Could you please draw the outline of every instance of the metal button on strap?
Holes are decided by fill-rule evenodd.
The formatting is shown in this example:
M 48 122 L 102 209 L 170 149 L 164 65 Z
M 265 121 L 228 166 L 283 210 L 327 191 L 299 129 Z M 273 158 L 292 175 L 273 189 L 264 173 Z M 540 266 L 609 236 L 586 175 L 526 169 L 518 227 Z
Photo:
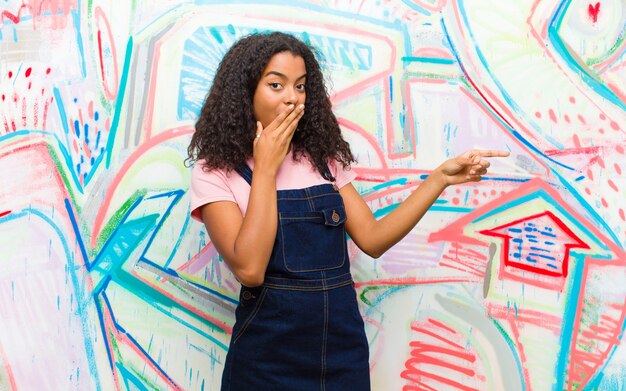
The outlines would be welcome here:
M 251 292 L 246 290 L 246 291 L 243 292 L 243 299 L 248 300 L 249 300 L 255 297 Z
M 333 209 L 332 217 L 331 217 L 333 222 L 335 223 L 339 222 L 340 218 L 339 214 L 334 210 Z

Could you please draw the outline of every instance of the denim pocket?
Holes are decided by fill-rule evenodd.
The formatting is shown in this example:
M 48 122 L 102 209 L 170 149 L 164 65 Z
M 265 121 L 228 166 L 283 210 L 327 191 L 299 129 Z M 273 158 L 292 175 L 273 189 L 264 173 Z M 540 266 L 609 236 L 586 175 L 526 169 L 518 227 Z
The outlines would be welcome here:
M 261 308 L 264 299 L 268 288 L 262 287 L 253 288 L 243 287 L 242 286 L 240 294 L 240 302 L 236 310 L 236 324 L 233 330 L 233 345 L 242 336 Z
M 343 266 L 346 256 L 346 237 L 345 226 L 346 214 L 343 205 L 318 211 L 296 212 L 279 212 L 279 226 L 283 261 L 287 271 L 298 272 L 319 271 L 333 269 Z

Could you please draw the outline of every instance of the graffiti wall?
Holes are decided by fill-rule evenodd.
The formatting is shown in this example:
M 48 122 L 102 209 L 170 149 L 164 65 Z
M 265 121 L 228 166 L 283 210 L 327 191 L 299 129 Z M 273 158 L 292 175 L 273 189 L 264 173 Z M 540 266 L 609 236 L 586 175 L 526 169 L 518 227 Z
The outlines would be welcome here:
M 217 390 L 232 329 L 239 285 L 219 258 L 202 225 L 189 219 L 189 168 L 183 165 L 193 126 L 222 55 L 240 36 L 271 29 L 292 33 L 319 49 L 338 121 L 358 160 L 356 187 L 379 218 L 390 212 L 442 161 L 470 148 L 507 149 L 512 156 L 495 162 L 484 181 L 446 189 L 417 228 L 379 259 L 370 259 L 349 242 L 356 288 L 370 346 L 373 390 L 626 390 L 626 250 L 626 3 L 622 0 L 312 0 L 308 1 L 0 0 L 0 390 Z

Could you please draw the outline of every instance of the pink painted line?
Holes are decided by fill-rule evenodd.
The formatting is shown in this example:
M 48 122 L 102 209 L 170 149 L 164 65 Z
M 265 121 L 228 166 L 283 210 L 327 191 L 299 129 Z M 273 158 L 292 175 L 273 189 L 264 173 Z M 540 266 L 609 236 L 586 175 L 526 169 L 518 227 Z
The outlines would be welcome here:
M 405 185 L 384 190 L 380 191 L 376 191 L 372 194 L 363 198 L 367 202 L 381 199 L 386 196 L 402 192 L 402 191 L 410 189 L 419 185 L 415 182 L 410 182 Z
M 436 389 L 427 385 L 420 381 L 412 380 L 415 384 L 407 385 L 402 386 L 402 391 L 440 391 Z
M 502 305 L 492 304 L 488 304 L 487 309 L 490 315 L 495 318 L 513 320 L 520 323 L 530 324 L 549 329 L 557 334 L 560 333 L 563 321 L 561 317 L 544 312 L 535 310 L 519 308 L 516 310 Z
M 87 144 L 84 139 L 81 139 L 82 143 L 83 149 L 87 159 L 91 159 L 91 152 L 90 148 Z
M 479 278 L 472 278 L 466 277 L 462 278 L 458 277 L 450 277 L 420 278 L 416 277 L 410 278 L 398 278 L 384 279 L 355 282 L 355 289 L 364 286 L 387 286 L 410 285 L 425 285 L 442 283 L 463 282 L 478 282 L 482 280 Z
M 178 271 L 186 272 L 191 274 L 195 274 L 209 263 L 212 257 L 218 253 L 215 248 L 210 241 L 207 245 L 202 248 L 200 252 L 193 257 L 188 261 L 183 264 L 176 269 Z
M 517 139 L 511 136 L 508 130 L 497 121 L 494 121 L 494 124 L 498 126 L 502 130 L 504 134 L 508 135 L 510 140 L 521 149 L 526 152 L 529 156 L 533 157 L 535 162 L 546 170 L 542 175 L 548 175 L 550 170 L 546 163 L 538 159 L 534 158 L 535 153 L 532 152 L 527 146 Z M 476 97 L 469 93 L 467 89 L 461 87 L 461 91 L 471 100 L 476 104 L 476 107 L 483 111 L 487 116 L 491 117 L 492 115 L 476 98 Z M 520 128 L 526 131 L 528 137 L 536 140 L 533 135 L 527 132 L 525 127 Z M 513 127 L 510 128 L 514 129 Z
M 484 273 L 473 272 L 470 270 L 465 269 L 449 264 L 444 262 L 440 262 L 439 265 L 443 267 L 446 267 L 464 272 L 465 273 L 479 277 L 484 277 Z
M 27 125 L 27 117 L 28 119 L 27 112 L 26 96 L 22 97 L 22 113 L 21 117 L 22 121 L 22 126 L 24 129 Z
M 357 174 L 364 179 L 369 179 L 370 176 L 379 177 L 381 182 L 385 182 L 389 180 L 392 175 L 400 176 L 415 175 L 417 176 L 430 173 L 430 171 L 424 170 L 415 169 L 407 168 L 390 168 L 384 169 L 361 167 L 355 167 L 354 169 Z
M 39 102 L 38 100 L 34 102 L 33 109 L 33 121 L 34 119 L 33 128 L 35 128 L 36 129 L 38 124 L 39 118 Z
M 413 52 L 413 57 L 425 57 L 430 58 L 445 59 L 454 60 L 454 58 L 450 52 L 443 49 L 438 48 L 434 47 L 423 47 Z
M 42 125 L 42 129 L 46 130 L 46 124 L 49 107 L 53 100 L 53 97 L 50 97 L 50 99 L 45 101 L 44 106 L 43 121 Z
M 535 27 L 532 23 L 532 18 L 536 9 L 536 5 L 540 2 L 538 1 L 533 5 L 532 12 L 527 21 L 530 28 L 530 35 L 537 41 L 537 46 L 541 48 L 545 56 L 552 61 L 552 62 L 561 73 L 582 96 L 586 97 L 589 103 L 601 113 L 606 115 L 601 107 L 586 93 L 576 84 L 572 77 L 559 63 L 549 49 L 550 45 L 544 45 L 547 40 L 547 27 L 543 27 L 541 34 L 537 33 Z M 555 13 L 560 3 L 555 3 L 552 13 L 553 15 Z M 617 96 L 623 101 L 626 101 L 626 97 L 621 94 Z M 579 115 L 579 119 L 583 120 Z
M 223 331 L 228 334 L 232 334 L 232 328 L 223 321 L 216 318 L 210 315 L 206 312 L 204 312 L 172 294 L 168 291 L 164 289 L 163 284 L 155 284 L 151 281 L 145 278 L 134 270 L 130 273 L 140 281 L 151 287 L 157 291 L 189 311 L 208 321 Z
M 117 391 L 122 391 L 121 383 L 120 381 L 118 372 L 115 364 L 117 360 L 116 357 L 118 350 L 114 349 L 112 340 L 118 333 L 109 308 L 104 299 L 98 296 L 99 305 L 102 310 L 102 314 L 104 326 L 104 338 L 110 355 L 109 358 L 109 363 L 113 377 L 114 384 Z
M 505 116 L 503 116 L 500 112 L 483 93 L 481 88 L 476 84 L 463 65 L 460 65 L 466 76 L 468 81 L 472 86 L 477 93 L 481 96 L 486 104 L 511 128 L 514 129 L 514 126 L 511 125 Z M 463 26 L 462 20 L 459 14 L 458 5 L 453 3 L 452 7 L 459 27 Z M 467 53 L 467 49 L 464 49 L 468 58 L 472 57 Z M 458 29 L 462 32 L 463 28 Z M 485 90 L 489 90 L 485 86 Z M 500 107 L 506 107 L 501 105 Z
M 430 378 L 439 382 L 445 384 L 450 387 L 465 391 L 480 391 L 472 387 L 468 387 L 462 384 L 441 376 L 413 368 L 409 371 L 402 371 L 401 377 L 409 380 L 413 380 L 413 376 Z
M 7 374 L 10 387 L 11 390 L 18 390 L 14 374 L 9 363 L 8 358 L 1 344 L 0 345 L 0 356 L 6 374 Z
M 620 339 L 618 335 L 607 336 L 603 335 L 599 335 L 598 333 L 588 330 L 582 332 L 582 336 L 585 337 L 598 341 L 611 344 L 616 346 L 620 344 Z M 593 327 L 589 327 L 592 328 L 593 330 Z
M 156 366 L 151 358 L 145 353 L 141 350 L 139 346 L 128 337 L 126 333 L 123 333 L 116 329 L 115 334 L 117 342 L 124 345 L 128 347 L 135 352 L 144 363 L 152 369 L 154 374 L 155 374 L 165 382 L 169 386 L 176 390 L 183 390 L 183 388 L 178 385 L 171 379 L 166 376 L 161 369 Z
M 524 196 L 540 190 L 546 192 L 554 201 L 577 221 L 579 222 L 601 242 L 613 251 L 617 259 L 626 259 L 626 252 L 615 243 L 603 234 L 596 226 L 592 224 L 575 210 L 561 197 L 559 193 L 540 178 L 535 178 L 518 186 L 517 188 L 478 208 L 464 216 L 440 231 L 433 233 L 429 236 L 429 241 L 443 240 L 446 241 L 457 241 L 463 243 L 472 243 L 479 242 L 482 246 L 486 244 L 473 238 L 466 237 L 463 233 L 464 227 L 485 214 L 501 206 L 514 201 Z
M 591 146 L 589 147 L 566 148 L 562 150 L 545 150 L 544 153 L 548 156 L 561 156 L 576 155 L 583 154 L 587 155 L 592 154 L 598 154 L 602 147 L 596 146 Z M 604 150 L 604 148 L 601 149 Z
M 32 15 L 37 14 L 32 12 L 32 8 L 30 5 L 22 4 L 18 9 L 16 13 L 14 14 L 6 10 L 1 13 L 0 16 L 0 21 L 3 25 L 7 19 L 11 21 L 15 24 L 16 24 L 20 23 L 22 10 L 28 10 L 30 15 Z M 41 4 L 40 6 L 40 12 L 41 10 Z
M 626 95 L 623 90 L 622 90 L 616 85 L 612 83 L 608 82 L 607 85 L 607 86 L 622 102 L 626 102 Z
M 105 198 L 96 216 L 93 227 L 92 232 L 91 246 L 95 248 L 98 236 L 102 228 L 104 219 L 116 190 L 121 181 L 132 166 L 140 157 L 150 149 L 155 146 L 175 138 L 189 135 L 195 131 L 192 126 L 188 125 L 182 127 L 170 129 L 163 132 L 148 140 L 141 145 L 132 153 L 121 167 L 105 193 Z
M 416 77 L 418 78 L 411 78 L 410 80 L 411 84 L 418 82 L 420 83 L 433 84 L 448 84 L 448 81 L 444 79 L 426 78 Z
M 458 32 L 460 33 L 463 42 L 470 42 L 474 39 L 468 39 L 465 34 L 465 30 L 466 30 L 461 22 L 462 20 L 459 13 L 458 5 L 456 1 L 452 1 L 451 6 L 454 12 L 454 15 L 456 19 L 457 23 Z
M 577 309 L 572 332 L 573 337 L 570 346 L 570 351 L 572 355 L 569 366 L 569 373 L 573 373 L 577 375 L 576 379 L 570 376 L 570 381 L 568 385 L 568 390 L 572 390 L 574 386 L 575 381 L 582 383 L 580 387 L 584 388 L 591 376 L 600 365 L 603 362 L 607 359 L 609 354 L 612 349 L 607 348 L 597 353 L 598 360 L 586 371 L 586 378 L 578 377 L 581 373 L 576 370 L 576 366 L 580 367 L 582 363 L 578 360 L 574 360 L 574 356 L 582 357 L 583 353 L 577 349 L 578 336 L 580 335 L 580 327 L 582 323 L 583 310 L 585 306 L 585 298 L 586 286 L 589 276 L 589 272 L 592 267 L 600 267 L 612 264 L 604 260 L 597 260 L 590 257 L 585 257 L 583 274 L 581 281 L 580 293 L 576 307 Z M 623 324 L 626 316 L 626 306 L 619 306 L 618 310 L 622 313 L 618 324 Z M 624 261 L 613 262 L 615 264 L 624 266 Z
M 487 258 L 486 254 L 481 254 L 475 251 L 459 250 L 458 246 L 457 248 L 453 248 L 448 251 L 447 254 L 455 259 L 459 259 L 464 258 L 464 262 L 470 265 L 475 266 L 485 266 Z
M 441 257 L 456 264 L 456 268 L 452 263 L 448 264 L 443 262 L 439 262 L 441 266 L 446 266 L 450 267 L 476 275 L 484 276 L 485 264 L 481 264 L 477 265 L 478 267 L 474 266 L 455 258 L 453 258 L 448 255 L 444 255 Z M 483 268 L 477 268 L 481 266 Z
M 337 117 L 338 124 L 347 128 L 356 133 L 361 137 L 366 140 L 373 150 L 380 161 L 382 165 L 382 169 L 387 169 L 388 167 L 384 154 L 377 139 L 370 134 L 361 127 L 355 123 L 345 118 Z
M 388 37 L 364 30 L 362 30 L 344 25 L 305 21 L 298 21 L 298 26 L 314 27 L 322 28 L 332 32 L 339 32 L 352 34 L 356 37 L 367 37 L 387 44 L 391 51 L 388 61 L 389 65 L 382 71 L 357 83 L 353 86 L 345 89 L 331 96 L 332 102 L 339 102 L 353 97 L 356 93 L 361 91 L 368 87 L 381 81 L 392 73 L 394 65 L 396 62 L 396 47 Z M 287 19 L 245 14 L 246 17 L 250 17 L 259 20 L 263 20 L 280 23 L 290 24 L 294 23 L 293 19 Z M 307 30 L 305 27 L 302 29 Z
M 442 368 L 446 368 L 463 374 L 469 377 L 473 377 L 477 374 L 473 369 L 449 363 L 443 359 L 432 357 L 426 354 L 420 353 L 416 353 L 412 352 L 411 354 L 416 357 L 411 358 L 406 361 L 405 366 L 414 369 L 414 364 L 421 365 L 430 365 Z
M 412 0 L 415 4 L 419 6 L 432 12 L 439 12 L 446 4 L 447 0 L 436 0 L 432 3 L 427 1 L 417 0 Z

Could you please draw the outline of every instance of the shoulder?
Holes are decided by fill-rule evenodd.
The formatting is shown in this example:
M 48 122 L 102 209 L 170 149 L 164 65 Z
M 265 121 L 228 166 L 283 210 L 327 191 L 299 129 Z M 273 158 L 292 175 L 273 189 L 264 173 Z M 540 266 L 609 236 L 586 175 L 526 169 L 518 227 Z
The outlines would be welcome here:
M 200 215 L 199 208 L 204 205 L 212 202 L 221 201 L 229 201 L 236 202 L 236 194 L 240 192 L 239 188 L 243 188 L 245 184 L 239 186 L 236 182 L 237 175 L 222 169 L 207 169 L 203 160 L 198 160 L 192 169 L 189 193 L 191 210 L 191 216 L 200 221 Z
M 225 169 L 211 169 L 207 168 L 204 160 L 200 158 L 194 165 L 192 169 L 191 176 L 191 184 L 192 188 L 204 185 L 210 183 L 227 183 L 229 179 L 230 175 Z
M 330 170 L 336 180 L 336 184 L 339 189 L 351 182 L 355 180 L 357 175 L 352 166 L 344 167 L 343 164 L 335 160 L 333 160 L 329 165 Z

